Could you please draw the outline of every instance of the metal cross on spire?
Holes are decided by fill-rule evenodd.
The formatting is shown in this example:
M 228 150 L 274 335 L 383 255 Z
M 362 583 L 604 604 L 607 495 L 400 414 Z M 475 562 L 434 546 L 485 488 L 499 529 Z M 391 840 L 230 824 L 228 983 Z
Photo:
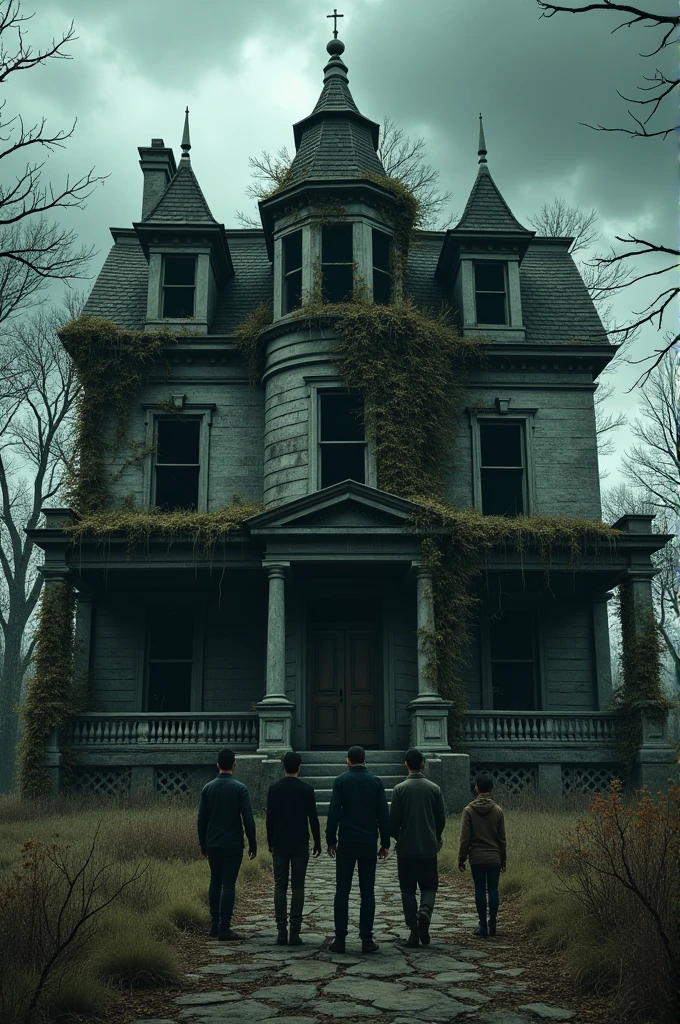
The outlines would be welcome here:
M 334 18 L 334 26 L 333 35 L 336 40 L 338 36 L 337 23 L 337 19 L 345 16 L 342 14 L 338 14 L 336 8 L 332 14 L 327 15 L 327 18 Z

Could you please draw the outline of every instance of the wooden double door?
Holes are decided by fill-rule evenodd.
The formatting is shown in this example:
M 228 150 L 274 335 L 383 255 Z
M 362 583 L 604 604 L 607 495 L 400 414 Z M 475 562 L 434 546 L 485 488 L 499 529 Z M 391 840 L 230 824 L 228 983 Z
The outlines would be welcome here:
M 379 718 L 381 679 L 381 633 L 378 625 L 333 624 L 328 626 L 318 623 L 309 625 L 308 673 L 311 729 L 310 741 L 312 747 L 322 748 L 347 747 L 354 744 L 375 748 L 380 743 Z

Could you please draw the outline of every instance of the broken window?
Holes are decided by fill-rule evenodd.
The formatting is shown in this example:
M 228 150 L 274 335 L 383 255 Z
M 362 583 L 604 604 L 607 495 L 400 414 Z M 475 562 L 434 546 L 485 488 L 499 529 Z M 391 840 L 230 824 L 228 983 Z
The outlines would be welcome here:
M 147 665 L 147 710 L 151 712 L 187 712 L 191 710 L 191 697 L 193 666 L 193 642 L 194 626 L 193 615 L 185 609 L 164 608 L 155 610 L 149 614 L 148 622 Z
M 498 618 L 493 618 L 490 623 L 490 643 L 492 690 L 493 710 L 529 711 L 538 709 L 537 692 L 535 620 L 530 611 L 508 611 Z
M 162 317 L 167 318 L 189 318 L 194 317 L 195 293 L 196 257 L 192 256 L 165 256 L 163 260 L 163 286 Z
M 373 288 L 374 303 L 389 304 L 391 300 L 392 285 L 390 268 L 391 264 L 391 236 L 381 231 L 372 229 Z
M 296 231 L 283 237 L 282 241 L 283 259 L 283 279 L 282 312 L 285 314 L 301 307 L 302 303 L 302 231 Z
M 503 325 L 507 324 L 507 312 L 505 274 L 505 266 L 501 263 L 492 263 L 484 261 L 474 263 L 475 280 L 476 321 L 478 324 Z
M 347 479 L 351 479 L 364 483 L 366 479 L 366 442 L 362 399 L 359 395 L 335 392 L 322 392 L 319 396 L 320 428 L 320 478 L 322 489 Z
M 347 301 L 351 300 L 353 292 L 354 261 L 353 248 L 353 228 L 351 224 L 339 224 L 322 227 L 322 290 L 324 301 L 331 303 Z
M 484 515 L 497 515 L 511 517 L 523 514 L 525 510 L 525 470 L 523 424 L 516 422 L 481 422 L 479 427 L 481 458 L 480 472 L 481 480 L 482 511 Z
M 197 419 L 178 417 L 158 419 L 156 423 L 157 441 L 155 464 L 155 506 L 167 509 L 197 509 L 199 501 L 200 445 L 201 421 Z

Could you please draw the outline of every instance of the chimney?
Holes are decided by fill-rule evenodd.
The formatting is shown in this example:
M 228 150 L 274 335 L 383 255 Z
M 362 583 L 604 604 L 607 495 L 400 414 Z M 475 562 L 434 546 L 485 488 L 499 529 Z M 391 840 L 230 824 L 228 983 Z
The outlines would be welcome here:
M 151 139 L 151 147 L 139 147 L 140 164 L 144 177 L 142 211 L 141 218 L 145 219 L 164 193 L 171 179 L 176 172 L 175 158 L 172 149 L 165 147 L 163 139 Z

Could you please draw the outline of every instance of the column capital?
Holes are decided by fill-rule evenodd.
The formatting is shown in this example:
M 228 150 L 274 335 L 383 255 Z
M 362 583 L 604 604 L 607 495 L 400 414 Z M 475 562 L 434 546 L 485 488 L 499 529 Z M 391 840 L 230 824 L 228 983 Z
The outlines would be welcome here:
M 625 577 L 621 580 L 621 584 L 641 582 L 649 583 L 658 575 L 660 570 L 651 565 L 647 567 L 642 567 L 628 568 L 625 573 Z
M 39 570 L 43 578 L 43 583 L 61 583 L 73 586 L 72 573 L 68 567 L 50 567 L 43 565 Z
M 592 603 L 608 603 L 614 596 L 613 592 L 609 591 L 604 592 L 594 592 L 592 595 Z
M 423 563 L 415 561 L 411 563 L 417 579 L 425 579 L 432 580 L 432 572 L 430 568 Z
M 271 562 L 264 560 L 262 563 L 263 568 L 266 570 L 270 578 L 274 577 L 285 578 L 286 570 L 290 568 L 290 562 L 276 561 L 278 562 Z

